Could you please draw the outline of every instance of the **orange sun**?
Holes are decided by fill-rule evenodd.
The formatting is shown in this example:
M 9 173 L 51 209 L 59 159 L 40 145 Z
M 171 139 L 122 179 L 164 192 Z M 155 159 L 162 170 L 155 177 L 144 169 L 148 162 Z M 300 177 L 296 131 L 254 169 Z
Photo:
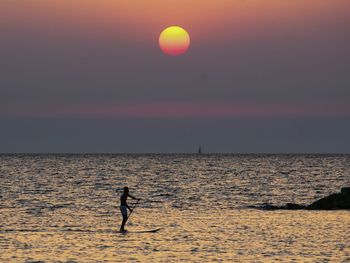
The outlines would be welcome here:
M 162 31 L 159 37 L 159 44 L 161 49 L 165 54 L 173 56 L 177 56 L 185 53 L 188 49 L 190 45 L 190 38 L 188 32 L 184 29 L 178 26 L 171 26 Z

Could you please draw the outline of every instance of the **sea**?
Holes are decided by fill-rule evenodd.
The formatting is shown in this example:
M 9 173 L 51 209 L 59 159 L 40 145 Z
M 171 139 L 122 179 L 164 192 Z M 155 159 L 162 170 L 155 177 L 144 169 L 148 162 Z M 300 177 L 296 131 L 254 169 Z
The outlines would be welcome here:
M 342 210 L 335 211 L 277 210 L 273 211 L 262 209 L 266 204 L 281 205 L 288 203 L 309 204 L 318 199 L 339 191 L 343 187 L 350 186 L 350 155 L 317 155 L 211 154 L 122 154 L 40 155 L 0 155 L 0 262 L 21 262 L 25 263 L 62 262 L 66 263 L 81 262 L 350 262 L 350 211 Z M 121 214 L 119 207 L 119 199 L 124 186 L 129 186 L 131 195 L 143 199 L 138 203 L 128 198 L 129 205 L 134 208 L 126 227 L 128 232 L 120 233 Z M 159 228 L 159 232 L 151 233 L 145 231 Z

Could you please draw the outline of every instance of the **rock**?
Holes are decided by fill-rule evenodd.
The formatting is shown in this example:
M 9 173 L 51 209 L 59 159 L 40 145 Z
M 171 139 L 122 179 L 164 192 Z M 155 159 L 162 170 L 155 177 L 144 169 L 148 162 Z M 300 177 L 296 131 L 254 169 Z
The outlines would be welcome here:
M 306 209 L 305 208 L 305 206 L 303 205 L 301 205 L 293 203 L 287 203 L 285 207 L 285 209 L 292 210 Z
M 282 206 L 278 206 L 267 204 L 263 204 L 262 206 L 256 207 L 250 207 L 253 208 L 257 208 L 267 210 L 299 210 L 303 209 L 312 210 L 332 210 L 349 209 L 350 211 L 350 187 L 346 187 L 342 188 L 340 193 L 335 193 L 328 196 L 320 199 L 307 206 L 302 205 L 293 203 L 287 203 L 286 205 Z
M 341 193 L 345 195 L 350 194 L 350 187 L 345 187 L 341 188 Z
M 329 210 L 346 209 L 350 209 L 350 187 L 345 187 L 341 189 L 341 193 L 338 193 L 332 194 L 326 197 L 322 198 L 307 206 L 306 209 L 311 210 Z
M 283 206 L 279 206 L 268 204 L 264 204 L 260 206 L 251 206 L 247 208 L 250 208 L 260 209 L 267 210 L 296 210 L 305 209 L 305 206 L 297 204 L 291 203 L 287 203 L 287 204 Z

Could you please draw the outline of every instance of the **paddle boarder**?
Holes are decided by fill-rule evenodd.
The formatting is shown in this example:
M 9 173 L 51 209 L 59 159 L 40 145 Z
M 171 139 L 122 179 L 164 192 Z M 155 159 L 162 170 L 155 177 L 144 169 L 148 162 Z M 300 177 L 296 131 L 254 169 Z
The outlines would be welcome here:
M 129 188 L 124 186 L 123 193 L 120 197 L 120 209 L 122 216 L 122 224 L 121 222 L 120 232 L 124 232 L 126 231 L 124 228 L 125 225 L 128 219 L 128 214 L 127 210 L 131 211 L 130 212 L 131 214 L 132 210 L 128 205 L 127 202 L 127 198 L 129 197 L 132 199 L 140 201 L 141 199 L 134 197 L 129 194 Z

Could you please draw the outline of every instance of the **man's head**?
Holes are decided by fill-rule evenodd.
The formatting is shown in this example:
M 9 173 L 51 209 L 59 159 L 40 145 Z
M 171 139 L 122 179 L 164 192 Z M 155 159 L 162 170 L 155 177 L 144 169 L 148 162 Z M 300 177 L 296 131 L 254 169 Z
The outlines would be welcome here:
M 129 188 L 125 186 L 123 189 L 125 194 L 128 194 L 129 190 Z

